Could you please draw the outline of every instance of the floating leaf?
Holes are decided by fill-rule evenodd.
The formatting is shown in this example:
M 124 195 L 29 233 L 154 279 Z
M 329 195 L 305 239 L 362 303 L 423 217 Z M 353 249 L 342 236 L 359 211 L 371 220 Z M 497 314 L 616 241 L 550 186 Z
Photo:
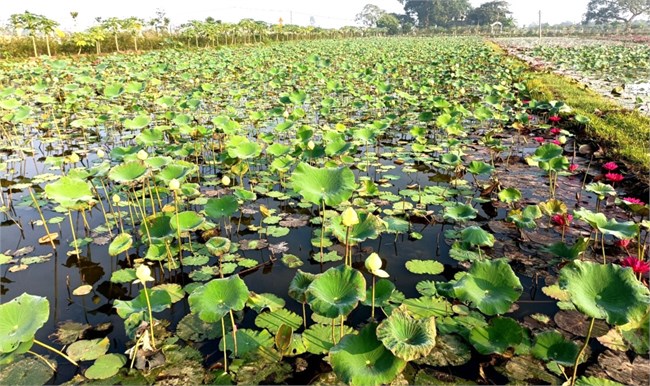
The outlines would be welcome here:
M 213 219 L 217 220 L 221 218 L 226 218 L 231 216 L 238 210 L 239 206 L 237 199 L 233 196 L 228 195 L 220 198 L 209 198 L 205 206 L 205 211 L 208 216 Z
M 497 260 L 479 261 L 475 261 L 466 275 L 465 275 L 453 285 L 453 290 L 456 297 L 463 301 L 468 301 L 486 315 L 491 315 L 502 314 L 508 311 L 513 302 L 517 301 L 523 290 L 523 288 L 519 280 L 508 263 L 506 259 L 495 259 Z
M 389 383 L 399 375 L 406 365 L 405 361 L 393 355 L 376 337 L 376 324 L 369 324 L 360 331 L 358 335 L 347 335 L 335 346 L 331 348 L 330 353 L 331 363 L 334 371 L 340 380 L 351 385 L 380 385 Z
M 436 275 L 442 273 L 444 270 L 444 266 L 439 262 L 431 260 L 410 260 L 406 262 L 406 266 L 407 270 L 413 273 L 418 274 L 425 274 Z
M 308 302 L 313 311 L 318 314 L 325 317 L 332 318 L 349 314 L 357 305 L 359 301 L 365 299 L 366 293 L 366 282 L 362 274 L 357 270 L 341 264 L 340 266 L 332 268 L 317 276 L 309 286 L 306 293 Z
M 569 292 L 573 304 L 583 313 L 593 318 L 604 319 L 609 323 L 616 325 L 624 324 L 630 321 L 631 314 L 644 311 L 650 302 L 650 291 L 637 280 L 632 270 L 616 265 L 609 264 L 605 265 L 591 262 L 574 261 L 560 270 L 559 283 L 561 288 Z
M 112 256 L 116 256 L 127 251 L 131 247 L 133 243 L 133 239 L 130 233 L 121 233 L 115 237 L 109 246 L 108 253 Z
M 494 353 L 503 354 L 509 348 L 519 345 L 523 339 L 523 329 L 514 319 L 502 317 L 498 317 L 491 320 L 488 327 L 479 326 L 474 328 L 470 331 L 469 340 L 479 353 L 486 355 Z
M 97 358 L 94 364 L 88 368 L 84 374 L 88 379 L 106 379 L 118 373 L 120 368 L 126 364 L 126 358 L 124 355 L 112 353 L 104 355 Z
M 211 323 L 219 322 L 230 310 L 239 311 L 244 308 L 249 292 L 247 287 L 243 280 L 237 275 L 222 279 L 215 279 L 195 289 L 189 296 L 189 304 L 192 313 L 197 313 L 202 320 Z
M 72 343 L 66 350 L 66 354 L 71 358 L 76 361 L 94 360 L 105 354 L 109 347 L 109 341 L 107 337 L 102 339 L 82 340 Z
M 148 173 L 148 169 L 144 164 L 137 161 L 134 161 L 122 164 L 113 167 L 108 173 L 108 177 L 115 182 L 122 183 L 132 183 L 140 181 L 144 179 Z
M 258 315 L 255 320 L 255 326 L 268 329 L 272 333 L 277 333 L 279 328 L 283 325 L 290 327 L 294 330 L 299 329 L 302 325 L 302 318 L 298 315 L 286 309 L 282 308 L 271 312 L 263 312 Z
M 303 196 L 307 201 L 317 205 L 325 204 L 331 206 L 336 206 L 345 200 L 349 199 L 354 191 L 355 187 L 355 180 L 353 172 L 348 168 L 344 167 L 338 168 L 319 168 L 313 167 L 305 163 L 299 163 L 291 177 L 292 184 L 295 191 Z
M 0 353 L 9 353 L 15 350 L 21 343 L 32 341 L 37 330 L 43 326 L 49 317 L 49 301 L 45 298 L 24 293 L 10 301 L 0 305 Z
M 436 331 L 435 319 L 433 317 L 414 319 L 407 310 L 406 306 L 401 306 L 391 312 L 388 318 L 383 321 L 378 325 L 376 330 L 377 338 L 396 356 L 406 361 L 410 361 L 425 356 L 432 350 L 435 345 Z
M 6 365 L 0 365 L 0 385 L 6 385 L 19 386 L 23 385 L 27 386 L 48 384 L 54 373 L 54 371 L 46 364 L 41 360 L 35 357 L 28 357 Z M 56 367 L 56 362 L 46 359 L 49 363 Z
M 452 220 L 460 222 L 468 221 L 477 217 L 478 211 L 473 208 L 472 206 L 463 204 L 456 204 L 452 206 L 445 207 L 444 211 L 443 218 Z
M 194 231 L 204 223 L 205 219 L 195 212 L 193 211 L 186 211 L 178 213 L 170 218 L 170 224 L 173 230 L 180 230 L 181 232 Z
M 90 285 L 85 284 L 87 285 L 82 285 L 73 290 L 72 294 L 76 296 L 83 296 L 88 294 L 92 291 L 93 287 L 94 286 Z

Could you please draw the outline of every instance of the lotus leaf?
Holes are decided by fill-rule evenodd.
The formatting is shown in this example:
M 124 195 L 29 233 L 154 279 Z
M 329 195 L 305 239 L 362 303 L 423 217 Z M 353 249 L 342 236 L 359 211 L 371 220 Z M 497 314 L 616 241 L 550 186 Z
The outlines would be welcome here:
M 347 227 L 343 225 L 341 216 L 337 217 L 332 220 L 331 229 L 333 233 L 340 242 L 345 242 L 347 237 L 347 241 L 349 245 L 356 245 L 368 239 L 376 239 L 385 228 L 384 222 L 376 216 L 370 213 L 359 213 L 358 216 L 359 222 L 351 227 Z
M 181 232 L 194 231 L 204 223 L 205 219 L 195 212 L 193 211 L 185 211 L 174 215 L 170 219 L 170 225 L 172 229 L 176 230 L 180 230 Z
M 502 317 L 498 317 L 491 320 L 489 326 L 485 327 L 479 326 L 474 328 L 470 331 L 469 340 L 479 353 L 486 355 L 494 353 L 503 354 L 509 348 L 519 345 L 523 339 L 523 329 L 514 319 Z
M 197 313 L 202 320 L 209 323 L 213 323 L 217 322 L 230 311 L 239 311 L 244 308 L 249 295 L 248 289 L 244 281 L 237 275 L 222 279 L 214 279 L 203 285 L 195 289 L 188 298 L 191 312 Z
M 408 311 L 403 305 L 392 311 L 391 315 L 377 326 L 376 333 L 379 340 L 396 356 L 406 361 L 410 361 L 428 355 L 435 345 L 436 331 L 435 319 L 433 317 L 414 319 Z
M 230 251 L 231 243 L 229 239 L 222 237 L 216 236 L 211 238 L 206 242 L 205 246 L 212 254 L 216 256 L 220 256 Z
M 452 206 L 445 207 L 444 211 L 443 218 L 461 222 L 468 221 L 477 217 L 478 211 L 473 208 L 472 206 L 463 204 L 456 204 Z
M 406 262 L 406 266 L 407 270 L 413 273 L 418 274 L 425 274 L 436 275 L 442 273 L 444 270 L 444 266 L 439 262 L 431 260 L 410 260 Z
M 336 345 L 330 349 L 330 358 L 333 369 L 339 379 L 344 382 L 351 385 L 377 385 L 388 384 L 399 375 L 406 365 L 405 361 L 393 355 L 377 338 L 376 332 L 377 324 L 369 324 L 360 331 L 358 335 L 347 335 Z
M 460 300 L 469 302 L 474 306 L 487 315 L 491 315 L 502 314 L 508 311 L 513 302 L 517 301 L 523 290 L 523 288 L 519 280 L 508 263 L 506 259 L 495 259 L 497 260 L 482 261 L 478 260 L 474 262 L 466 275 L 465 275 L 453 285 L 453 294 Z
M 336 168 L 319 168 L 313 167 L 305 163 L 300 163 L 296 168 L 292 174 L 291 180 L 295 191 L 303 196 L 305 200 L 313 204 L 320 205 L 324 202 L 326 205 L 335 206 L 350 198 L 355 189 L 355 180 L 353 172 L 348 168 L 344 167 Z
M 521 193 L 518 189 L 510 187 L 499 192 L 498 196 L 499 200 L 506 203 L 510 203 L 519 201 L 522 197 Z
M 10 301 L 0 305 L 0 353 L 9 353 L 17 349 L 20 344 L 24 342 L 31 342 L 34 338 L 36 331 L 42 327 L 49 317 L 49 301 L 45 298 L 24 293 Z
M 632 269 L 610 264 L 599 264 L 592 262 L 575 261 L 565 266 L 560 272 L 559 283 L 561 288 L 569 292 L 572 302 L 578 310 L 590 317 L 606 320 L 610 324 L 619 325 L 629 323 L 632 314 L 645 311 L 650 303 L 650 291 L 636 279 Z
M 131 247 L 133 243 L 133 239 L 131 234 L 126 233 L 122 233 L 117 235 L 114 239 L 109 246 L 108 252 L 110 256 L 115 256 L 127 251 Z
M 485 246 L 492 247 L 494 243 L 495 239 L 493 235 L 479 227 L 475 226 L 471 226 L 462 230 L 461 234 L 461 238 L 463 242 L 475 246 Z
M 358 271 L 345 265 L 331 268 L 316 277 L 309 286 L 306 292 L 308 302 L 313 311 L 318 314 L 330 318 L 347 315 L 357 306 L 358 302 L 365 299 L 366 293 L 366 282 L 362 274 Z
M 298 315 L 286 309 L 282 308 L 271 312 L 264 312 L 258 315 L 255 320 L 255 326 L 268 329 L 272 333 L 277 333 L 279 328 L 283 325 L 290 327 L 294 330 L 296 330 L 302 326 L 302 318 Z
M 579 348 L 575 343 L 565 339 L 561 333 L 557 331 L 546 331 L 536 336 L 534 345 L 531 352 L 534 357 L 547 361 L 556 361 L 558 364 L 566 366 L 572 366 L 578 354 Z
M 611 235 L 619 239 L 630 239 L 634 237 L 639 231 L 639 226 L 631 221 L 619 222 L 614 218 L 608 219 L 606 223 L 597 224 L 597 229 L 601 232 L 606 235 Z
M 112 180 L 119 183 L 133 183 L 138 182 L 146 177 L 148 173 L 148 168 L 142 163 L 137 161 L 133 161 L 122 164 L 116 166 L 111 169 L 108 174 L 108 177 Z
M 92 200 L 93 196 L 90 186 L 87 181 L 77 178 L 64 176 L 55 182 L 45 186 L 45 192 L 49 198 L 55 201 L 60 205 L 68 209 L 75 209 L 80 205 Z
M 307 303 L 307 295 L 306 293 L 310 285 L 316 277 L 316 275 L 298 269 L 294 277 L 291 281 L 289 285 L 288 295 L 292 298 L 299 302 L 303 303 Z
M 119 354 L 106 354 L 96 359 L 95 363 L 86 370 L 85 377 L 91 379 L 105 379 L 111 377 L 119 372 L 119 370 L 126 362 L 126 356 Z

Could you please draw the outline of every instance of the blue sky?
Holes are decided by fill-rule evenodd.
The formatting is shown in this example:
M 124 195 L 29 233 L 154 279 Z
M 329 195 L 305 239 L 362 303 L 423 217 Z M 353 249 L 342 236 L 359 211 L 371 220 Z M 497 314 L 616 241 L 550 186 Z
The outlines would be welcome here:
M 178 25 L 190 19 L 202 20 L 209 16 L 229 22 L 234 22 L 246 17 L 276 23 L 281 16 L 286 24 L 291 20 L 295 24 L 308 25 L 312 15 L 319 27 L 338 27 L 346 25 L 355 25 L 354 16 L 368 3 L 374 4 L 390 12 L 403 12 L 403 6 L 396 0 L 337 0 L 319 1 L 297 0 L 163 0 L 152 1 L 122 0 L 97 1 L 93 0 L 0 0 L 0 22 L 6 22 L 10 14 L 28 11 L 44 15 L 61 23 L 62 28 L 68 30 L 75 29 L 70 12 L 75 11 L 79 13 L 76 30 L 83 29 L 93 24 L 95 17 L 124 17 L 135 16 L 147 19 L 153 17 L 156 9 L 164 9 L 174 25 Z M 568 21 L 580 21 L 585 11 L 588 0 L 546 0 L 542 1 L 520 0 L 509 0 L 515 18 L 520 25 L 526 25 L 537 22 L 537 12 L 541 9 L 543 21 L 552 24 Z M 470 0 L 473 5 L 477 6 L 486 0 Z

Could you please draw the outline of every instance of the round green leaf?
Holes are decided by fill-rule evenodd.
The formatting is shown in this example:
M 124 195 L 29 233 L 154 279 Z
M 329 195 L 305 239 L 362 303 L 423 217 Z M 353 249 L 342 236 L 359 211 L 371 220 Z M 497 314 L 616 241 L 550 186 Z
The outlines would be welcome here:
M 45 186 L 45 192 L 48 197 L 64 207 L 70 209 L 74 209 L 78 203 L 90 201 L 93 197 L 90 186 L 87 182 L 79 178 L 64 176 L 55 182 Z
M 406 262 L 406 266 L 407 270 L 413 273 L 418 274 L 427 274 L 436 275 L 442 273 L 444 270 L 444 266 L 439 262 L 431 260 L 410 260 Z
M 377 326 L 376 334 L 378 339 L 396 356 L 406 361 L 410 361 L 428 355 L 435 345 L 436 331 L 435 319 L 433 317 L 414 319 L 404 305 L 400 307 L 392 311 L 391 315 Z
M 331 348 L 330 353 L 331 363 L 334 371 L 340 380 L 351 385 L 377 385 L 388 384 L 399 375 L 406 365 L 405 361 L 392 354 L 376 337 L 376 324 L 369 324 L 360 331 L 358 335 L 345 335 L 338 344 Z
M 522 197 L 521 193 L 518 189 L 510 187 L 499 192 L 498 195 L 499 200 L 506 203 L 510 203 L 519 201 Z
M 331 268 L 316 277 L 309 286 L 306 293 L 308 302 L 313 311 L 319 315 L 331 318 L 349 314 L 357 305 L 359 301 L 365 299 L 366 295 L 366 282 L 362 274 L 357 270 L 344 265 L 340 266 Z
M 194 231 L 204 223 L 205 219 L 197 213 L 193 211 L 185 211 L 174 215 L 170 219 L 170 225 L 172 229 L 176 230 L 180 230 L 181 232 Z
M 531 351 L 532 355 L 539 359 L 546 361 L 555 361 L 561 365 L 568 366 L 572 366 L 578 353 L 579 349 L 575 343 L 565 339 L 560 332 L 554 330 L 540 333 L 535 338 L 535 343 Z
M 642 313 L 650 303 L 650 290 L 638 281 L 631 269 L 617 265 L 609 264 L 604 265 L 592 262 L 575 261 L 560 270 L 559 283 L 561 288 L 569 292 L 571 301 L 578 310 L 590 317 L 605 319 L 609 324 L 619 325 L 628 323 L 632 314 L 637 312 Z
M 231 241 L 225 237 L 216 236 L 209 239 L 205 244 L 206 248 L 215 256 L 220 256 L 228 252 L 229 252 L 231 245 Z
M 108 250 L 109 255 L 114 256 L 118 255 L 126 251 L 131 247 L 133 243 L 133 239 L 131 234 L 126 233 L 122 233 L 117 235 L 111 243 Z
M 244 281 L 237 275 L 221 279 L 215 279 L 195 289 L 189 296 L 189 302 L 191 313 L 198 313 L 201 320 L 211 323 L 217 322 L 231 310 L 235 311 L 239 311 L 243 309 L 249 294 L 249 291 Z
M 313 167 L 305 163 L 300 163 L 293 172 L 291 178 L 293 189 L 304 197 L 305 200 L 314 204 L 321 205 L 324 200 L 326 205 L 335 206 L 350 198 L 355 188 L 355 179 L 354 174 L 348 167 L 332 168 L 319 168 Z
M 346 226 L 343 225 L 341 215 L 333 219 L 330 229 L 340 242 L 345 243 L 347 233 L 347 240 L 349 245 L 356 245 L 368 239 L 376 239 L 384 228 L 384 224 L 381 219 L 374 215 L 369 213 L 358 213 L 359 223 L 349 228 L 349 234 Z
M 470 331 L 469 340 L 479 353 L 486 355 L 494 353 L 503 354 L 508 348 L 517 346 L 523 341 L 523 329 L 514 319 L 502 317 L 498 317 L 491 320 L 489 326 L 477 326 Z
M 493 235 L 488 232 L 477 226 L 472 226 L 466 228 L 461 231 L 461 240 L 465 243 L 470 244 L 474 246 L 484 246 L 493 247 L 495 239 Z
M 111 353 L 104 355 L 96 359 L 95 363 L 86 370 L 85 377 L 91 379 L 107 379 L 118 373 L 120 368 L 126 363 L 126 358 L 124 355 Z
M 49 318 L 49 301 L 45 298 L 24 293 L 10 301 L 0 305 L 0 353 L 8 353 L 14 351 L 21 343 L 33 340 L 36 331 L 42 327 Z
M 452 206 L 445 207 L 444 211 L 443 218 L 461 222 L 468 221 L 477 217 L 478 211 L 473 208 L 472 206 L 464 204 L 456 204 Z
M 511 305 L 518 299 L 522 292 L 523 288 L 519 280 L 508 263 L 506 259 L 495 259 L 497 260 L 475 261 L 466 275 L 465 275 L 453 285 L 453 292 L 457 298 L 463 301 L 468 301 L 486 315 L 491 315 L 502 314 L 508 311 Z
M 229 217 L 235 213 L 238 209 L 239 205 L 237 199 L 233 196 L 228 195 L 220 198 L 209 198 L 205 206 L 205 213 L 211 218 L 217 220 L 225 217 Z
M 113 167 L 108 173 L 108 177 L 115 182 L 122 183 L 131 183 L 139 181 L 143 179 L 147 174 L 148 170 L 146 166 L 142 163 L 137 161 L 133 161 L 122 164 Z
M 316 275 L 311 273 L 305 272 L 299 269 L 298 269 L 294 277 L 291 281 L 289 285 L 288 295 L 292 298 L 301 303 L 307 303 L 307 297 L 306 293 L 310 285 L 316 277 Z

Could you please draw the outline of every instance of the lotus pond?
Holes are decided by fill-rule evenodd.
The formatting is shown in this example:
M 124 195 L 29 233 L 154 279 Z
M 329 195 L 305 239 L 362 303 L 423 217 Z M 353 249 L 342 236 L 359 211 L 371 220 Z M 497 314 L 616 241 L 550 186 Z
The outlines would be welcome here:
M 578 135 L 586 119 L 561 101 L 534 101 L 525 83 L 527 69 L 480 40 L 429 38 L 372 39 L 306 42 L 235 49 L 151 52 L 141 55 L 117 55 L 0 63 L 2 262 L 0 318 L 0 384 L 233 384 L 506 384 L 645 384 L 649 376 L 648 205 L 637 196 L 623 164 L 608 160 L 595 143 Z

